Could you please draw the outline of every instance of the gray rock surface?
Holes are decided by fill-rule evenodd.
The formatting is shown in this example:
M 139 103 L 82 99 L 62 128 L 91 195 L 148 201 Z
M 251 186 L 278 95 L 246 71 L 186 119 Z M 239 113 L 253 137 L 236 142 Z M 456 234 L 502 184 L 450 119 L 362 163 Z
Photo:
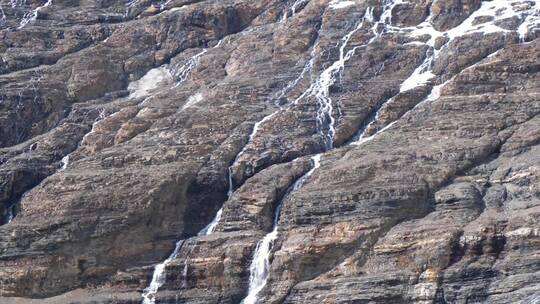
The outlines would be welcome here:
M 540 0 L 491 1 L 273 0 L 72 1 L 60 0 L 0 0 L 0 303 L 141 303 L 143 290 L 151 284 L 155 267 L 170 255 L 179 239 L 185 242 L 164 265 L 163 279 L 153 295 L 156 303 L 240 303 L 253 288 L 253 265 L 264 238 L 275 229 L 264 282 L 256 296 L 257 303 L 537 303 L 540 293 Z

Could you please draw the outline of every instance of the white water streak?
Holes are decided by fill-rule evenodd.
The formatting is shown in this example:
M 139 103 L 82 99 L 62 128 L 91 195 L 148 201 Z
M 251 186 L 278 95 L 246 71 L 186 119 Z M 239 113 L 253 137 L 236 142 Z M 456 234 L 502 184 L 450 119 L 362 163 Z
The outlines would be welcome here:
M 320 162 L 321 154 L 317 154 L 311 158 L 312 164 L 312 168 L 295 182 L 286 192 L 286 193 L 279 203 L 274 214 L 273 225 L 273 230 L 264 237 L 257 245 L 250 268 L 250 278 L 248 294 L 241 303 L 244 304 L 255 304 L 257 301 L 259 292 L 266 286 L 270 271 L 270 259 L 274 243 L 278 236 L 280 214 L 283 204 L 289 196 L 289 195 L 302 187 L 307 179 L 320 167 Z
M 64 156 L 61 161 L 62 166 L 61 167 L 59 170 L 59 171 L 63 171 L 68 168 L 67 167 L 69 163 L 70 159 L 70 155 L 69 154 L 65 156 Z
M 160 287 L 166 282 L 166 268 L 176 257 L 184 242 L 184 240 L 179 240 L 176 244 L 175 248 L 173 252 L 166 260 L 159 264 L 155 266 L 155 269 L 153 275 L 152 280 L 149 286 L 145 288 L 142 295 L 143 299 L 143 304 L 155 304 L 155 295 Z
M 94 133 L 95 133 L 95 129 L 98 124 L 105 119 L 111 116 L 112 115 L 107 116 L 106 113 L 105 109 L 101 109 L 99 115 L 96 119 L 92 125 L 91 130 L 90 132 L 84 135 L 82 140 L 80 144 L 84 144 L 89 136 Z
M 202 93 L 199 92 L 189 97 L 185 104 L 182 106 L 181 111 L 185 110 L 195 105 L 203 100 L 203 96 Z
M 177 256 L 185 240 L 179 240 L 176 244 L 175 250 L 173 252 L 165 261 L 155 266 L 151 283 L 144 291 L 142 295 L 143 299 L 143 304 L 155 304 L 155 300 L 156 294 L 161 286 L 166 283 L 166 268 Z M 177 79 L 177 82 L 174 87 L 177 87 L 187 80 L 192 71 L 199 63 L 201 55 L 202 57 L 208 50 L 204 49 L 192 57 L 185 63 L 181 66 L 175 68 L 172 73 Z M 198 234 L 200 236 L 212 234 L 221 217 L 222 209 L 220 209 L 211 223 L 201 230 Z M 197 93 L 189 98 L 182 108 L 181 110 L 184 110 L 199 102 L 203 99 L 202 93 Z M 229 189 L 227 194 L 228 198 L 232 195 L 233 188 L 232 178 L 230 174 L 231 170 L 229 166 Z M 185 285 L 185 278 L 187 277 L 188 269 L 187 258 L 183 271 L 183 276 L 184 280 L 183 285 Z M 221 46 L 223 40 L 219 40 L 215 47 L 216 48 Z
M 392 10 L 399 0 L 386 4 L 385 9 L 381 16 L 381 20 L 385 28 L 393 32 L 405 32 L 409 31 L 412 37 L 428 34 L 432 37 L 426 44 L 430 47 L 427 51 L 425 59 L 419 67 L 414 71 L 412 75 L 403 82 L 400 87 L 400 93 L 412 90 L 418 87 L 429 84 L 436 76 L 431 69 L 440 52 L 440 50 L 448 46 L 454 39 L 477 32 L 481 32 L 485 34 L 497 32 L 506 32 L 508 31 L 499 27 L 494 22 L 520 15 L 523 22 L 518 31 L 522 42 L 530 24 L 538 24 L 540 17 L 538 12 L 540 0 L 536 0 L 535 8 L 529 9 L 524 12 L 517 13 L 514 9 L 515 5 L 520 1 L 500 1 L 484 2 L 481 7 L 458 26 L 445 32 L 440 32 L 434 29 L 431 23 L 432 18 L 431 14 L 423 23 L 414 28 L 399 28 L 392 25 L 391 20 Z M 356 145 L 360 145 L 373 139 L 378 135 L 394 125 L 396 121 L 391 123 L 371 136 L 366 136 L 365 133 L 371 125 L 377 122 L 380 113 L 386 105 L 394 101 L 396 95 L 386 101 L 377 111 L 375 117 L 363 130 L 356 141 L 351 144 Z M 448 81 L 439 85 L 433 86 L 428 96 L 414 107 L 403 115 L 404 116 L 427 102 L 433 101 L 439 98 L 443 87 L 448 83 Z M 439 37 L 447 36 L 450 39 L 438 50 L 434 49 L 435 40 Z M 486 23 L 475 24 L 475 21 L 479 16 L 492 15 L 495 19 Z M 480 64 L 477 63 L 464 69 L 465 70 Z M 489 55 L 488 58 L 494 56 L 497 52 Z
M 17 207 L 20 203 L 27 195 L 30 191 L 32 189 L 25 191 L 21 196 L 15 203 L 8 207 L 7 212 L 7 213 L 4 219 L 4 223 L 5 225 L 9 224 L 13 221 L 16 216 Z
M 30 23 L 35 21 L 37 18 L 40 11 L 41 10 L 51 5 L 52 4 L 52 0 L 48 0 L 46 3 L 41 6 L 38 7 L 31 12 L 25 13 L 22 19 L 18 28 L 16 29 L 21 29 L 23 28 Z M 12 4 L 13 6 L 13 1 Z
M 0 3 L 0 25 L 4 23 L 7 18 L 3 9 L 2 5 Z
M 320 75 L 302 95 L 295 100 L 295 104 L 304 98 L 315 97 L 318 104 L 317 118 L 316 116 L 317 125 L 317 129 L 319 133 L 324 140 L 326 150 L 333 148 L 333 142 L 335 135 L 335 124 L 336 120 L 333 113 L 334 109 L 333 103 L 330 97 L 330 88 L 342 74 L 346 63 L 355 53 L 359 45 L 346 52 L 345 51 L 352 36 L 363 27 L 364 23 L 370 19 L 372 15 L 372 11 L 367 9 L 362 19 L 355 28 L 345 35 L 341 40 L 341 44 L 339 50 L 339 59 L 323 71 Z
M 206 48 L 201 51 L 192 57 L 185 63 L 181 66 L 177 67 L 179 66 L 173 68 L 173 74 L 177 79 L 177 83 L 175 87 L 179 86 L 182 83 L 187 80 L 187 79 L 193 70 L 194 69 L 198 66 L 200 59 L 208 50 Z
M 299 8 L 302 7 L 310 1 L 308 0 L 296 0 L 291 7 L 291 8 L 286 11 L 283 15 L 281 20 L 279 21 L 282 23 L 286 21 L 287 19 L 292 17 L 297 13 Z

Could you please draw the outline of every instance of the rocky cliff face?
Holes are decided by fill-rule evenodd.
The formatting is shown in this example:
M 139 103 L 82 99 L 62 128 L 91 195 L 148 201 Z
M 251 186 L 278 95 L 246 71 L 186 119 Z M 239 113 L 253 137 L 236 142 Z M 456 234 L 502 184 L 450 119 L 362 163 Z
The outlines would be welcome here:
M 537 303 L 540 299 L 540 14 L 540 0 L 257 0 L 109 0 L 0 0 L 0 303 L 470 303 Z

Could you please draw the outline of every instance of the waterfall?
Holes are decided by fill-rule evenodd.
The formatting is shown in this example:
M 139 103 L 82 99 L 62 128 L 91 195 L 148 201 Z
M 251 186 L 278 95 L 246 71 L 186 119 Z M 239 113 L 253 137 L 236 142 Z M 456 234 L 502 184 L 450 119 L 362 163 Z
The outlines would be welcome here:
M 59 171 L 63 171 L 68 168 L 67 167 L 69 163 L 70 157 L 69 153 L 68 155 L 64 156 L 61 161 L 62 166 L 61 167 L 59 170 Z
M 323 71 L 315 81 L 311 85 L 295 102 L 295 103 L 304 98 L 313 97 L 317 100 L 318 108 L 316 120 L 317 124 L 317 130 L 323 139 L 325 144 L 325 150 L 333 149 L 333 143 L 335 135 L 335 128 L 334 107 L 330 95 L 329 89 L 342 74 L 345 67 L 345 63 L 354 55 L 359 45 L 346 52 L 345 51 L 351 38 L 358 30 L 362 28 L 365 22 L 371 18 L 371 10 L 367 9 L 361 21 L 356 25 L 354 29 L 347 33 L 341 40 L 341 44 L 339 48 L 339 59 Z
M 7 208 L 7 213 L 2 220 L 0 224 L 1 225 L 10 224 L 17 215 L 17 207 L 24 198 L 26 197 L 30 190 L 27 190 L 13 203 Z
M 312 168 L 297 180 L 288 188 L 284 196 L 280 201 L 277 206 L 274 214 L 272 231 L 265 236 L 257 245 L 250 268 L 250 277 L 248 295 L 243 299 L 242 304 L 256 304 L 258 293 L 265 287 L 270 273 L 270 263 L 271 253 L 274 243 L 278 236 L 279 222 L 282 206 L 291 193 L 295 192 L 303 186 L 305 182 L 320 166 L 320 162 L 321 154 L 317 154 L 311 158 L 312 164 Z
M 149 286 L 145 288 L 142 295 L 143 299 L 143 304 L 155 304 L 155 295 L 160 287 L 166 282 L 166 268 L 176 257 L 179 251 L 184 243 L 184 240 L 179 240 L 176 244 L 175 248 L 171 255 L 164 261 L 156 266 L 153 275 L 152 280 Z
M 154 304 L 156 295 L 159 289 L 166 281 L 166 268 L 176 257 L 185 241 L 184 239 L 177 241 L 175 248 L 171 255 L 163 262 L 155 266 L 154 272 L 149 286 L 145 288 L 142 295 L 143 299 L 143 304 Z M 178 86 L 187 80 L 191 72 L 198 64 L 201 56 L 207 52 L 206 48 L 192 57 L 185 63 L 181 66 L 174 67 L 171 74 L 178 79 L 174 87 Z M 220 209 L 211 223 L 200 231 L 197 235 L 208 235 L 212 233 L 221 217 L 222 209 Z M 182 109 L 183 110 L 202 99 L 202 94 L 197 94 L 192 96 L 193 100 L 187 102 Z M 232 193 L 232 178 L 229 172 L 229 181 L 228 198 Z M 184 280 L 187 275 L 187 263 L 186 263 L 183 270 Z M 152 90 L 155 89 L 156 83 L 162 82 L 152 81 Z M 221 46 L 223 40 L 220 40 L 215 47 Z M 151 73 L 157 75 L 162 75 L 162 72 L 158 73 Z M 150 90 L 145 90 L 144 91 L 146 95 Z M 149 97 L 140 103 L 143 104 Z M 231 172 L 230 166 L 228 171 Z
M 345 53 L 345 50 L 351 38 L 359 29 L 363 27 L 365 21 L 370 21 L 372 18 L 372 9 L 367 9 L 359 23 L 341 39 L 341 44 L 339 48 L 339 59 L 322 72 L 306 91 L 299 96 L 293 103 L 296 104 L 305 97 L 315 97 L 318 103 L 319 107 L 317 114 L 317 126 L 319 132 L 325 140 L 325 151 L 329 150 L 333 148 L 333 141 L 335 133 L 332 101 L 329 96 L 329 89 L 342 74 L 345 67 L 345 63 L 353 56 L 358 47 L 355 47 Z M 293 193 L 302 187 L 305 182 L 320 166 L 321 153 L 311 157 L 312 164 L 312 168 L 290 186 L 276 208 L 273 221 L 273 229 L 257 244 L 250 267 L 250 277 L 248 293 L 241 303 L 246 304 L 256 304 L 259 292 L 265 287 L 269 276 L 270 268 L 270 259 L 274 243 L 278 236 L 279 220 L 283 202 Z M 311 67 L 313 63 L 315 48 L 312 51 L 312 58 L 308 64 Z M 328 128 L 328 132 L 324 134 L 324 130 L 325 124 Z
M 187 62 L 180 66 L 176 65 L 178 66 L 173 67 L 173 75 L 178 79 L 177 83 L 175 87 L 179 86 L 182 83 L 188 78 L 192 71 L 192 70 L 198 66 L 200 58 L 208 51 L 206 48 L 201 51 L 189 59 Z M 219 42 L 218 45 L 220 44 Z
M 497 0 L 490 2 L 484 2 L 481 7 L 459 25 L 444 32 L 437 31 L 432 24 L 432 17 L 431 13 L 425 21 L 415 27 L 396 27 L 391 24 L 392 9 L 402 0 L 394 0 L 386 4 L 383 12 L 378 23 L 381 23 L 385 29 L 391 32 L 398 32 L 405 33 L 413 37 L 419 37 L 426 34 L 430 35 L 430 39 L 425 43 L 428 47 L 424 61 L 415 70 L 409 77 L 402 82 L 399 93 L 406 92 L 431 83 L 436 76 L 433 72 L 433 64 L 440 54 L 441 50 L 447 47 L 455 39 L 471 33 L 480 32 L 485 34 L 496 32 L 507 32 L 509 31 L 496 25 L 497 21 L 516 16 L 521 16 L 522 23 L 517 30 L 521 42 L 525 41 L 525 38 L 531 26 L 540 25 L 540 1 L 536 0 L 535 8 L 528 9 L 526 12 L 520 12 L 514 11 L 514 4 L 519 1 L 507 1 Z M 355 136 L 356 140 L 351 144 L 358 145 L 371 140 L 380 133 L 385 131 L 393 125 L 396 121 L 392 122 L 371 136 L 366 136 L 365 132 L 375 123 L 378 121 L 381 111 L 386 106 L 394 101 L 397 96 L 397 94 L 383 103 L 376 112 L 374 116 L 360 132 Z M 416 105 L 413 109 L 408 111 L 403 116 L 425 103 L 440 98 L 441 90 L 447 82 L 432 87 L 427 97 Z M 475 18 L 486 15 L 494 16 L 494 19 L 486 23 L 475 24 Z M 435 49 L 435 42 L 437 38 L 447 36 L 449 40 L 438 49 Z M 375 30 L 377 23 L 373 27 L 376 36 L 372 40 L 380 36 Z M 498 51 L 488 55 L 488 58 L 495 55 Z M 466 68 L 467 69 L 476 66 L 478 63 Z
M 15 205 L 12 205 L 7 209 L 7 213 L 4 218 L 3 223 L 3 224 L 7 224 L 11 223 L 15 216 Z
M 38 7 L 31 12 L 25 13 L 22 19 L 18 28 L 16 29 L 21 29 L 25 27 L 28 24 L 35 21 L 37 18 L 40 10 L 49 6 L 52 4 L 52 0 L 48 0 L 46 3 L 41 6 Z
M 302 99 L 312 97 L 316 99 L 318 105 L 317 116 L 317 130 L 325 142 L 325 151 L 332 149 L 335 131 L 334 105 L 330 97 L 329 89 L 342 75 L 346 63 L 355 53 L 358 48 L 369 44 L 381 37 L 383 32 L 396 32 L 406 34 L 413 38 L 428 34 L 432 37 L 426 42 L 412 42 L 419 45 L 426 44 L 428 48 L 424 61 L 415 70 L 400 86 L 399 94 L 430 84 L 436 76 L 433 72 L 432 67 L 441 50 L 447 47 L 455 38 L 475 32 L 488 33 L 510 31 L 495 25 L 499 20 L 518 15 L 510 4 L 518 1 L 496 0 L 482 3 L 482 6 L 458 26 L 444 32 L 437 31 L 431 24 L 431 15 L 423 23 L 413 27 L 399 27 L 392 25 L 392 10 L 404 0 L 386 0 L 379 22 L 374 21 L 373 8 L 367 8 L 360 22 L 340 40 L 339 59 L 323 71 L 319 76 L 292 104 L 296 104 Z M 266 286 L 269 276 L 272 251 L 279 234 L 279 222 L 282 206 L 289 196 L 302 187 L 306 180 L 319 168 L 321 154 L 312 157 L 312 168 L 290 186 L 276 208 L 273 220 L 273 230 L 257 243 L 250 267 L 250 276 L 248 293 L 241 303 L 246 304 L 256 303 L 260 292 Z M 166 266 L 175 258 L 184 241 L 180 239 L 172 255 L 162 263 L 156 266 L 152 282 L 143 295 L 146 304 L 154 303 L 155 292 L 164 284 Z M 278 110 L 266 116 L 255 124 L 246 144 L 228 168 L 228 182 L 227 199 L 231 198 L 234 188 L 232 168 L 258 133 L 262 124 L 269 120 L 280 111 L 281 106 Z M 522 22 L 517 32 L 523 42 L 531 27 L 538 25 L 538 4 L 540 0 L 536 0 L 536 7 L 525 12 L 520 12 Z M 387 104 L 395 101 L 395 96 L 383 103 L 375 113 L 373 120 L 360 132 L 358 138 L 350 144 L 359 145 L 370 140 L 394 125 L 398 121 L 395 120 L 368 138 L 365 134 L 365 130 L 379 119 L 380 110 Z M 367 44 L 346 50 L 353 35 L 367 23 L 373 23 L 371 29 L 374 35 Z M 179 80 L 178 85 L 183 82 L 198 64 L 200 57 L 206 53 L 208 49 L 203 49 L 173 73 Z M 199 232 L 198 236 L 206 236 L 213 233 L 221 218 L 224 209 L 220 209 L 211 223 Z M 281 97 L 285 96 L 287 90 L 295 86 L 313 66 L 315 46 L 311 58 L 298 78 L 283 89 Z M 433 85 L 427 97 L 415 107 L 425 102 L 438 99 L 442 88 L 446 83 Z M 296 0 L 290 10 L 283 15 L 282 21 L 295 14 L 299 8 L 306 4 L 308 0 Z M 494 19 L 485 23 L 476 24 L 473 20 L 482 15 L 493 15 Z M 352 5 L 347 1 L 332 1 L 332 9 L 339 9 Z M 445 35 L 449 40 L 438 50 L 434 48 L 436 39 Z M 186 262 L 182 272 L 185 278 L 188 272 L 188 263 Z M 527 14 L 534 14 L 535 18 L 529 16 L 523 17 Z M 384 29 L 378 29 L 381 24 Z
M 306 5 L 309 1 L 310 0 L 296 0 L 291 7 L 286 10 L 283 15 L 280 21 L 281 23 L 285 22 L 288 18 L 293 17 L 298 11 L 300 9 Z
M 5 13 L 1 4 L 0 5 L 0 25 L 4 23 L 7 17 L 6 17 Z
M 94 122 L 93 123 L 90 132 L 84 135 L 81 141 L 81 144 L 84 144 L 88 137 L 89 136 L 95 132 L 95 129 L 98 123 L 111 116 L 113 115 L 111 115 L 107 116 L 106 113 L 105 109 L 101 109 L 98 116 Z

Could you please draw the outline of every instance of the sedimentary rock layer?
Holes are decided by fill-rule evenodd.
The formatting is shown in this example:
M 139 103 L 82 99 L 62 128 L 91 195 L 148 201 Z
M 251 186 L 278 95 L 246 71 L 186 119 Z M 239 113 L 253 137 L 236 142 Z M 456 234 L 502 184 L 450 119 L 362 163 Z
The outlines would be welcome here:
M 130 1 L 0 0 L 0 303 L 140 303 L 145 289 L 145 303 L 376 303 L 537 303 L 540 293 L 540 0 L 405 1 L 397 0 L 208 0 Z

